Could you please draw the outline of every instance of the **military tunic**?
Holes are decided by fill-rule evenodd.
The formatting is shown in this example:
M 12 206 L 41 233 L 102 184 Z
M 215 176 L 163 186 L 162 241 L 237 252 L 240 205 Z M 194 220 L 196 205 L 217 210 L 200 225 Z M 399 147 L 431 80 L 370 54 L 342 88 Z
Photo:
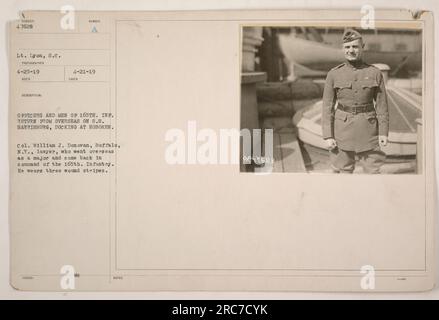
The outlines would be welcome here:
M 322 129 L 323 139 L 334 138 L 339 148 L 346 151 L 362 152 L 375 149 L 379 146 L 378 135 L 388 136 L 389 126 L 389 119 L 387 98 L 383 76 L 379 69 L 371 65 L 361 62 L 355 65 L 347 62 L 329 70 L 326 80 L 323 97 Z M 351 108 L 360 107 L 370 107 L 372 111 L 355 113 L 343 111 L 335 106 L 340 105 Z

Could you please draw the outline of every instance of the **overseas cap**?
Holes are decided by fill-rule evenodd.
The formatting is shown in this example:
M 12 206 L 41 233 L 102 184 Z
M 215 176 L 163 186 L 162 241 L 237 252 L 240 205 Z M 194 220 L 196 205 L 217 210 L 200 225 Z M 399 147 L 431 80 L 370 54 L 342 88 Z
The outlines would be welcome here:
M 350 42 L 358 39 L 362 39 L 362 38 L 361 34 L 357 31 L 353 29 L 348 29 L 344 32 L 342 40 L 344 44 L 345 43 Z

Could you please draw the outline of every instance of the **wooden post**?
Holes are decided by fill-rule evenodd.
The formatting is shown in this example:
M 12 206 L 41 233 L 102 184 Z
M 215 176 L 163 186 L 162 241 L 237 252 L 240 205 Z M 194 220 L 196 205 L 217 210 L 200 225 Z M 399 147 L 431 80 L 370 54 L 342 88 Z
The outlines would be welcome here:
M 246 72 L 251 72 L 255 71 L 255 56 L 258 50 L 257 48 L 261 45 L 264 40 L 262 36 L 263 27 L 243 27 L 242 52 L 242 56 L 241 71 Z
M 266 73 L 260 72 L 247 72 L 241 74 L 241 98 L 240 129 L 249 129 L 252 134 L 252 129 L 260 129 L 258 107 L 256 91 L 256 84 L 266 81 Z M 253 167 L 252 165 L 242 164 L 243 158 L 242 138 L 241 137 L 240 156 L 240 164 L 241 171 L 251 171 Z
M 417 166 L 416 164 L 416 170 L 418 174 L 422 174 L 423 164 L 423 133 L 422 128 L 423 130 L 422 123 L 422 119 L 416 119 L 417 127 L 417 138 L 416 157 Z

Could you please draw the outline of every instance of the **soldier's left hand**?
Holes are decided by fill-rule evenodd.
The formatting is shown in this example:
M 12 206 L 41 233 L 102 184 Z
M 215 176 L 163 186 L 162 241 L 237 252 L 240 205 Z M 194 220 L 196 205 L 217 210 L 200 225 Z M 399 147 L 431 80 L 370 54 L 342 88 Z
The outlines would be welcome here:
M 382 147 L 386 146 L 388 142 L 388 137 L 386 136 L 379 136 L 379 145 Z

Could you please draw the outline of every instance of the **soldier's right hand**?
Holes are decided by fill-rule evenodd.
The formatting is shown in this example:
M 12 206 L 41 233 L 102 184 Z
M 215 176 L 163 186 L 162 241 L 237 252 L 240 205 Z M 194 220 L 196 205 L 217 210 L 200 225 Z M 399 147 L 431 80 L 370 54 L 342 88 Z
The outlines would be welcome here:
M 331 138 L 327 139 L 326 138 L 326 142 L 329 150 L 331 150 L 337 147 L 337 144 L 335 139 Z

